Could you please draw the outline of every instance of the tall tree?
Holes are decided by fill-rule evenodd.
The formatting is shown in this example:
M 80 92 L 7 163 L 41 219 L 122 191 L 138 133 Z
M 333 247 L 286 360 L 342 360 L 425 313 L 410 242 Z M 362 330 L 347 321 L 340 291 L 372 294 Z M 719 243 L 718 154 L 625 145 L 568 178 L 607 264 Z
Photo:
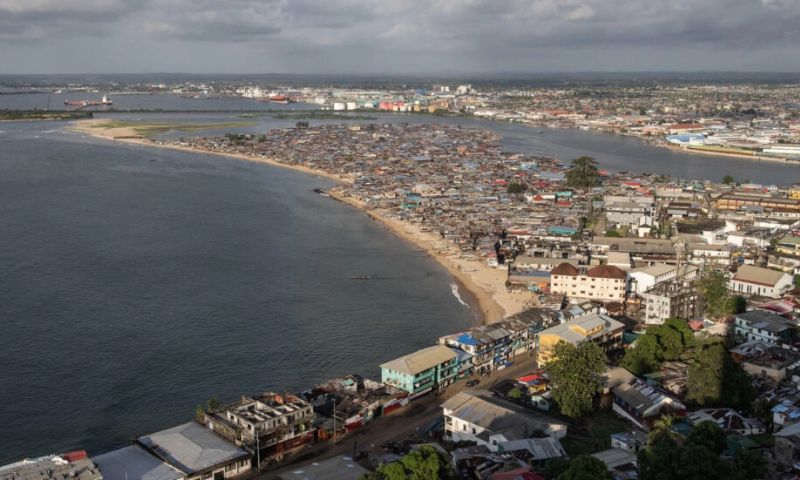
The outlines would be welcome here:
M 718 341 L 706 341 L 696 347 L 694 357 L 690 364 L 687 383 L 687 399 L 701 406 L 725 406 L 742 409 L 749 409 L 756 395 L 751 376 L 738 364 L 732 359 L 724 344 Z
M 588 455 L 581 455 L 570 461 L 569 465 L 565 471 L 558 475 L 557 480 L 612 480 L 613 477 L 603 462 L 596 458 Z
M 707 313 L 713 316 L 722 316 L 731 314 L 737 306 L 732 303 L 728 288 L 728 275 L 724 272 L 717 270 L 710 270 L 705 273 L 698 284 L 698 289 L 704 298 Z
M 582 156 L 572 160 L 570 168 L 566 171 L 566 179 L 569 186 L 575 188 L 590 188 L 599 185 L 600 181 L 600 177 L 597 163 L 592 157 L 586 156 Z
M 573 418 L 580 418 L 592 410 L 594 398 L 603 386 L 603 374 L 606 369 L 607 358 L 601 348 L 593 342 L 584 342 L 577 346 L 561 341 L 555 347 L 554 352 L 556 359 L 549 363 L 547 368 L 551 381 L 553 397 L 558 404 L 563 414 Z
M 724 431 L 714 422 L 708 420 L 697 424 L 687 436 L 687 445 L 702 446 L 719 456 L 727 446 L 727 437 Z
M 437 450 L 429 446 L 424 446 L 405 455 L 399 460 L 379 467 L 377 471 L 363 476 L 361 480 L 455 480 L 457 476 L 450 466 L 449 461 Z
M 686 321 L 678 318 L 668 318 L 662 325 L 651 327 L 638 339 L 633 347 L 627 350 L 621 364 L 625 368 L 637 375 L 651 372 L 657 369 L 662 361 L 679 359 L 694 343 L 694 336 Z

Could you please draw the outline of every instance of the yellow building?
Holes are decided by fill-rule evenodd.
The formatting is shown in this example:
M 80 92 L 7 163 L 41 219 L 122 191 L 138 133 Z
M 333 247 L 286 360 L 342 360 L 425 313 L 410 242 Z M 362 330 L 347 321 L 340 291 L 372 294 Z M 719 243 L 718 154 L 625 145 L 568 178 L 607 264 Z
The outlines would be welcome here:
M 538 337 L 538 345 L 537 360 L 540 365 L 544 365 L 555 359 L 554 351 L 557 343 L 563 341 L 576 346 L 586 341 L 596 342 L 606 353 L 622 349 L 622 337 L 624 330 L 624 324 L 604 314 L 591 314 L 571 320 L 539 332 Z
M 800 256 L 800 237 L 789 236 L 781 238 L 777 243 L 776 248 L 777 252 L 783 254 L 795 256 Z

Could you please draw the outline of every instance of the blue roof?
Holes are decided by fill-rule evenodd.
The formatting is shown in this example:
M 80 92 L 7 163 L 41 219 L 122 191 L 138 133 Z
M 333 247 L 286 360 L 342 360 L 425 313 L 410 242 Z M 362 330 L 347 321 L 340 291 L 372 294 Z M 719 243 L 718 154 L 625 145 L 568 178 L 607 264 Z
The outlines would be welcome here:
M 464 334 L 459 335 L 456 340 L 461 344 L 477 346 L 480 342 L 468 333 L 464 333 Z

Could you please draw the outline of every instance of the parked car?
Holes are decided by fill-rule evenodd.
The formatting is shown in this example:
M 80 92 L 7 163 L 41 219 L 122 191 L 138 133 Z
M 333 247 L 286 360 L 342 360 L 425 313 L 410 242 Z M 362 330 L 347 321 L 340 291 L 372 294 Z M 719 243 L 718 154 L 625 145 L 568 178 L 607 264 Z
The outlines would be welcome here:
M 480 380 L 476 379 L 472 379 L 474 380 L 470 380 L 466 383 L 466 387 L 468 388 L 471 388 L 477 386 L 480 382 Z

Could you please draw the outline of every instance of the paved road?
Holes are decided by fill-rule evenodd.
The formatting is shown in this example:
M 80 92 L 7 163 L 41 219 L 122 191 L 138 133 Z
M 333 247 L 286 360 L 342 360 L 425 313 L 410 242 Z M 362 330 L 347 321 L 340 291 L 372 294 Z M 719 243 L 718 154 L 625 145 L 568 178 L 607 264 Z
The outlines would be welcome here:
M 293 470 L 299 465 L 340 455 L 352 455 L 355 441 L 358 452 L 386 454 L 380 445 L 393 441 L 400 442 L 412 438 L 441 416 L 440 404 L 457 393 L 466 390 L 466 381 L 448 386 L 445 391 L 438 394 L 430 394 L 415 401 L 401 410 L 388 416 L 378 418 L 361 429 L 353 432 L 335 445 L 329 442 L 314 445 L 302 450 L 286 463 L 275 469 L 256 476 L 260 480 L 275 479 L 282 473 Z M 520 377 L 536 368 L 534 355 L 523 355 L 515 357 L 513 366 L 494 372 L 483 379 L 476 389 L 489 389 L 503 380 Z

